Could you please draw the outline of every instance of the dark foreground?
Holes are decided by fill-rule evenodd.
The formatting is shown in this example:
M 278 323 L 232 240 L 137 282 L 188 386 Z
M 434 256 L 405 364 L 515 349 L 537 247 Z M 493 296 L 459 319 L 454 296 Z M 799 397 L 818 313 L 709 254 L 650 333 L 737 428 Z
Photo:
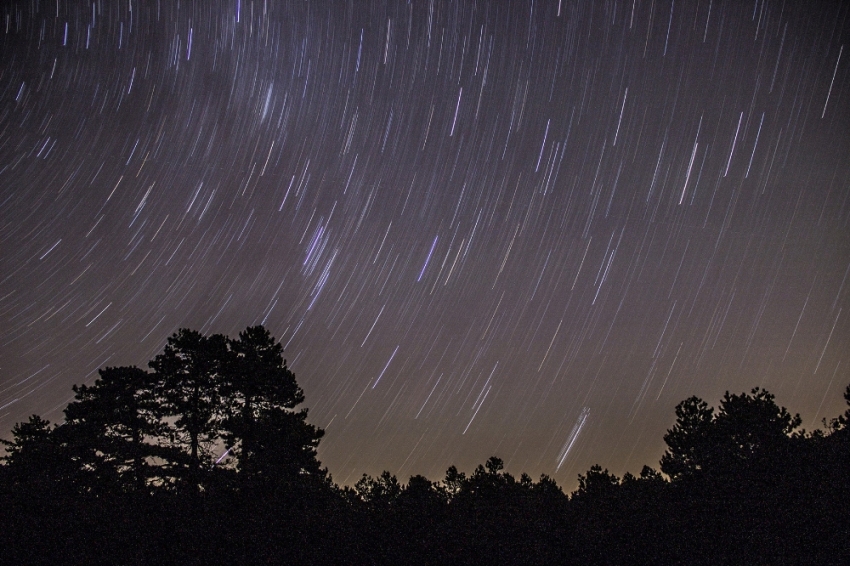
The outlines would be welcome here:
M 627 477 L 619 482 L 596 468 L 583 477 L 582 486 L 570 499 L 550 480 L 516 479 L 498 469 L 498 461 L 492 459 L 468 477 L 448 474 L 447 480 L 435 485 L 418 476 L 402 487 L 389 475 L 358 484 L 358 490 L 339 490 L 328 485 L 279 485 L 267 491 L 210 486 L 205 493 L 75 494 L 57 488 L 4 486 L 0 524 L 2 563 L 85 564 L 224 563 L 365 564 L 850 564 L 850 501 L 848 449 L 833 436 L 810 448 L 812 459 L 788 458 L 774 474 L 744 472 L 732 477 L 668 482 L 647 469 L 641 478 Z

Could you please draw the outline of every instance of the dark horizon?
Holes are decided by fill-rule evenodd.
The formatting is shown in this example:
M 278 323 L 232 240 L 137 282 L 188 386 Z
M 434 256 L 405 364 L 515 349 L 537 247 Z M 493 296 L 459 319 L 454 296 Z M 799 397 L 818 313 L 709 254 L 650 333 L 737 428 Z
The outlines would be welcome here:
M 91 383 L 103 366 L 145 365 L 178 327 L 231 335 L 261 323 L 284 345 L 288 363 L 305 392 L 310 422 L 327 430 L 317 456 L 341 485 L 388 469 L 402 480 L 417 473 L 438 480 L 451 464 L 466 471 L 496 454 L 511 474 L 550 475 L 569 492 L 580 474 L 596 463 L 618 475 L 658 464 L 678 401 L 695 394 L 714 405 L 724 395 L 765 387 L 810 430 L 845 410 L 841 392 L 850 380 L 850 74 L 850 8 L 844 3 L 617 2 L 579 6 L 559 1 L 492 5 L 431 3 L 271 5 L 237 0 L 170 6 L 62 2 L 51 6 L 14 2 L 3 7 L 0 92 L 0 436 L 34 412 L 57 423 L 76 383 Z

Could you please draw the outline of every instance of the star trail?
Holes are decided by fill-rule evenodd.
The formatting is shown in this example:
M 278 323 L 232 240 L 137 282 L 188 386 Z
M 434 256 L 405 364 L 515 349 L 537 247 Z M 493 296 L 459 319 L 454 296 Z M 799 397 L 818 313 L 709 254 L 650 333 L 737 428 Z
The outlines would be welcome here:
M 850 380 L 850 6 L 843 2 L 614 0 L 349 2 L 29 0 L 3 3 L 0 57 L 0 426 L 5 433 L 34 412 L 59 423 L 74 383 L 91 383 L 102 366 L 146 365 L 179 327 L 234 336 L 248 325 L 263 324 L 277 337 L 305 394 L 311 422 L 328 430 L 318 454 L 339 484 L 382 471 L 440 479 L 449 464 L 465 470 L 497 454 L 512 473 L 549 474 L 567 487 L 594 462 L 618 474 L 658 463 L 676 403 L 695 394 L 716 405 L 723 392 L 765 387 L 812 429 L 843 411 L 841 393 Z

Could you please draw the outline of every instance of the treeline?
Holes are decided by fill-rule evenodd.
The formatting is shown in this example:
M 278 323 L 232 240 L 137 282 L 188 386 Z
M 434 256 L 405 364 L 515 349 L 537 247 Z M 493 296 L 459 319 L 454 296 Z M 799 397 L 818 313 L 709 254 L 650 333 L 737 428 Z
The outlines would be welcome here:
M 773 395 L 762 389 L 739 395 L 726 393 L 716 410 L 696 396 L 677 405 L 675 423 L 664 437 L 667 447 L 657 470 L 645 465 L 639 475 L 619 478 L 596 465 L 579 477 L 578 490 L 567 496 L 551 477 L 513 477 L 495 456 L 468 475 L 452 466 L 440 482 L 414 475 L 404 484 L 387 471 L 376 478 L 365 476 L 352 487 L 338 487 L 315 456 L 323 431 L 308 423 L 303 393 L 282 357 L 282 348 L 262 326 L 248 328 L 235 339 L 180 329 L 145 370 L 135 367 L 104 368 L 92 386 L 76 386 L 63 423 L 54 426 L 36 415 L 14 427 L 0 467 L 0 557 L 9 563 L 104 563 L 479 564 L 677 564 L 681 563 L 850 564 L 850 408 L 815 432 L 800 431 L 801 418 L 776 405 Z M 850 385 L 844 395 L 850 406 Z

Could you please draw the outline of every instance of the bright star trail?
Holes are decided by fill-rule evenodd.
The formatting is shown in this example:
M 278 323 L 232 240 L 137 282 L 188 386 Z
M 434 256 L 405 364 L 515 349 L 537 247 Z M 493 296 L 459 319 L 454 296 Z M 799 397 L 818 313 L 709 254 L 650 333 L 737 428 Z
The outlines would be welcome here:
M 843 411 L 842 391 L 850 380 L 850 5 L 844 2 L 722 1 L 347 2 L 27 0 L 3 4 L 0 81 L 0 426 L 3 435 L 33 412 L 59 423 L 74 383 L 91 383 L 103 366 L 146 365 L 179 327 L 232 335 L 261 322 L 277 337 L 305 394 L 311 422 L 328 429 L 318 455 L 339 483 L 354 483 L 363 472 L 442 477 L 449 464 L 465 471 L 497 454 L 511 473 L 549 474 L 567 487 L 595 462 L 618 474 L 658 463 L 676 403 L 694 394 L 715 405 L 724 392 L 766 387 L 810 429 Z

